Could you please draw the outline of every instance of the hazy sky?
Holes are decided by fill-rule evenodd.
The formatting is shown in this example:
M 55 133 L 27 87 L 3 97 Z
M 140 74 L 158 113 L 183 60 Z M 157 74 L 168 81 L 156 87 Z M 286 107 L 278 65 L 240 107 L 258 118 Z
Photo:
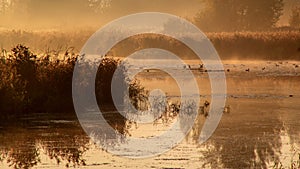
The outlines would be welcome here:
M 13 12 L 8 11 L 5 15 L 1 17 L 5 22 L 0 22 L 0 27 L 25 27 L 25 28 L 62 27 L 95 26 L 99 26 L 119 17 L 133 13 L 150 11 L 171 13 L 179 16 L 192 18 L 203 6 L 200 0 L 124 0 L 101 0 L 107 2 L 102 9 L 97 8 L 97 14 L 93 7 L 88 11 L 82 11 L 82 2 L 89 0 L 30 0 L 32 9 L 29 9 L 24 2 L 29 0 L 16 0 L 20 2 L 17 10 Z M 13 13 L 13 17 L 8 14 Z M 101 4 L 97 4 L 98 7 L 102 5 Z M 27 14 L 29 10 L 31 14 Z M 4 26 L 3 23 L 7 23 Z
M 42 28 L 42 29 L 82 27 L 88 26 L 93 27 L 98 27 L 112 20 L 122 16 L 134 13 L 150 11 L 163 12 L 174 14 L 183 17 L 191 19 L 194 17 L 197 12 L 204 8 L 204 3 L 200 0 L 101 0 L 106 3 L 99 3 L 88 11 L 83 11 L 82 4 L 86 0 L 14 0 L 19 9 L 15 11 L 7 11 L 0 15 L 0 27 L 36 29 Z M 284 13 L 279 23 L 282 25 L 287 25 L 290 12 L 292 7 L 299 3 L 300 6 L 300 0 L 285 0 L 286 2 Z M 29 10 L 26 5 L 26 1 L 31 3 L 31 7 Z M 97 13 L 93 12 L 97 6 Z M 5 0 L 9 2 L 13 0 Z

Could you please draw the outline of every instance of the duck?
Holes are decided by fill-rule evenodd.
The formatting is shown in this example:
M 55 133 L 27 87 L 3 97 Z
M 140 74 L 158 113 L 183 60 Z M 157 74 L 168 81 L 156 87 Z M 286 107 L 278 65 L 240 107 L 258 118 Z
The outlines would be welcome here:
M 225 105 L 223 112 L 225 114 L 229 114 L 231 110 L 231 109 L 230 105 L 226 106 Z
M 207 101 L 205 101 L 203 105 L 204 106 L 200 106 L 200 114 L 204 115 L 206 118 L 209 114 L 209 108 L 208 110 L 210 103 Z

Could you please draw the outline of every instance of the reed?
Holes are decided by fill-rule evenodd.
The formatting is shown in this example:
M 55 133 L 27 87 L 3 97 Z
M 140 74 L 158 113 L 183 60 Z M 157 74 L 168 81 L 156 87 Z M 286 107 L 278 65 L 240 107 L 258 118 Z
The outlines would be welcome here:
M 33 113 L 69 113 L 67 112 L 74 113 L 72 97 L 72 84 L 73 70 L 78 57 L 74 52 L 66 51 L 64 54 L 63 59 L 59 59 L 54 55 L 47 53 L 40 56 L 35 55 L 28 47 L 21 45 L 15 46 L 7 57 L 1 57 L 0 64 L 0 74 L 2 79 L 0 82 L 0 109 L 1 115 L 13 115 Z M 96 93 L 98 102 L 102 104 L 113 105 L 113 103 L 110 91 L 111 83 L 110 83 L 114 73 L 119 64 L 119 60 L 112 58 L 104 58 L 99 67 L 96 80 Z M 132 102 L 137 102 L 138 96 L 144 97 L 145 90 L 141 87 L 137 81 L 127 81 L 124 77 L 124 83 L 128 83 L 130 87 L 130 93 L 136 97 L 131 99 Z M 124 75 L 126 70 L 124 68 Z
M 268 60 L 300 60 L 300 30 L 295 29 L 287 30 L 277 30 L 266 32 L 207 32 L 206 34 L 217 50 L 222 59 L 234 59 L 243 60 L 247 59 Z M 67 51 L 69 46 L 73 46 L 75 54 L 76 52 L 77 54 L 89 37 L 93 34 L 94 30 L 80 30 L 73 32 L 51 31 L 39 32 L 14 30 L 8 31 L 0 31 L 0 46 L 4 49 L 8 49 L 19 43 L 25 44 L 39 53 L 48 53 L 57 56 L 57 53 Z M 190 59 L 192 54 L 177 41 L 171 39 L 148 35 L 140 35 L 129 38 L 126 45 L 119 47 L 119 52 L 115 56 L 127 56 L 124 54 L 140 49 L 150 47 L 159 47 L 170 50 L 186 59 Z

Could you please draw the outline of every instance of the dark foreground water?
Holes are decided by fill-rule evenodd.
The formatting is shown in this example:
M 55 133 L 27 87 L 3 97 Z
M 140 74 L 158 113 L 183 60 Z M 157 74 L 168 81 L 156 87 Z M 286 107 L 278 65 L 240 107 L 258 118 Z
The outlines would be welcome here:
M 225 69 L 230 69 L 226 74 L 227 78 L 228 96 L 226 105 L 231 110 L 224 114 L 218 127 L 211 138 L 204 144 L 200 145 L 197 141 L 205 117 L 199 116 L 190 134 L 175 148 L 159 156 L 142 159 L 131 159 L 119 157 L 106 152 L 93 143 L 84 132 L 75 118 L 69 115 L 31 114 L 16 120 L 2 120 L 0 127 L 0 168 L 63 168 L 67 167 L 94 168 L 281 168 L 299 167 L 300 139 L 300 69 L 295 66 L 296 62 L 275 63 L 271 62 L 251 63 L 240 64 L 231 62 L 225 65 Z M 149 89 L 160 88 L 168 93 L 170 97 L 176 98 L 179 94 L 174 80 L 167 75 L 153 71 L 149 71 L 138 75 L 144 85 Z M 160 122 L 156 124 L 132 125 L 126 132 L 126 136 L 151 136 L 168 129 L 172 123 L 166 125 Z M 209 99 L 209 83 L 206 74 L 195 72 L 202 96 L 202 102 Z M 120 130 L 125 125 L 123 124 L 115 125 Z

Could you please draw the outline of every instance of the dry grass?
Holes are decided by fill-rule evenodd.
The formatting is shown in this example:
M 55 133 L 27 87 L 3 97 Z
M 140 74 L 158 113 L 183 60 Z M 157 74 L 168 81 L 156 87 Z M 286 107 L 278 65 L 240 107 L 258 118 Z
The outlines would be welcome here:
M 247 59 L 270 60 L 300 60 L 300 31 L 280 31 L 278 32 L 247 32 L 225 33 L 211 33 L 207 34 L 208 36 L 223 59 Z
M 262 32 L 235 32 L 207 33 L 207 35 L 214 45 L 222 59 L 242 59 L 240 60 L 248 59 L 271 60 L 300 60 L 300 30 L 286 30 L 284 31 Z M 19 31 L 12 30 L 14 31 L 6 31 L 0 32 L 0 46 L 4 49 L 8 49 L 20 43 L 29 46 L 39 53 L 49 53 L 52 55 L 57 55 L 57 53 L 66 51 L 70 46 L 74 47 L 74 52 L 79 54 L 79 51 L 90 36 L 93 34 L 94 30 L 80 30 L 72 32 L 63 32 L 55 31 L 41 32 Z M 166 48 L 186 58 L 192 57 L 190 52 L 186 49 L 178 41 L 150 35 L 142 36 L 135 36 L 124 41 L 123 46 L 121 45 L 118 49 L 118 56 L 124 56 L 131 52 L 142 48 L 157 47 Z

